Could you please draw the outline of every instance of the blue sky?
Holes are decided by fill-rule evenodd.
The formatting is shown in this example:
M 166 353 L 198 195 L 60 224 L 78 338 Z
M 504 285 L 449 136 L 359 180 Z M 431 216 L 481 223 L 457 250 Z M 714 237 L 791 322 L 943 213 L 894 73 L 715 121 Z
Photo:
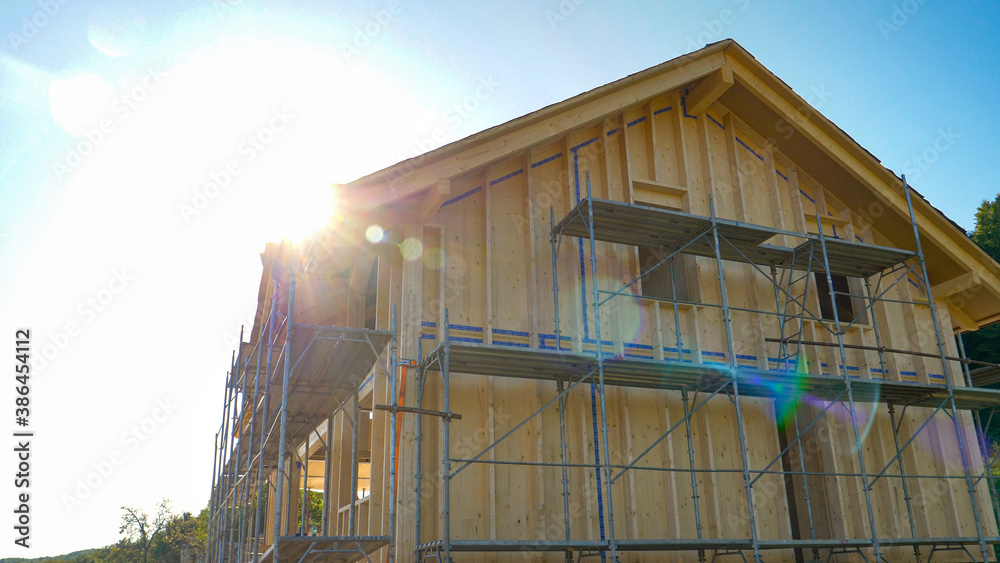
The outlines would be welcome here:
M 998 150 L 996 113 L 998 4 L 925 1 L 766 2 L 757 0 L 630 3 L 569 0 L 500 3 L 383 1 L 351 2 L 176 1 L 171 3 L 45 1 L 4 3 L 0 11 L 0 327 L 12 350 L 14 329 L 29 326 L 39 362 L 33 376 L 32 549 L 24 550 L 4 539 L 0 556 L 47 556 L 116 541 L 121 504 L 151 508 L 160 497 L 170 497 L 176 510 L 199 510 L 208 500 L 214 433 L 219 423 L 222 385 L 238 330 L 253 315 L 263 244 L 308 224 L 302 210 L 324 209 L 325 186 L 360 176 L 724 38 L 732 37 L 890 168 L 901 173 L 940 210 L 969 230 L 979 202 L 998 194 L 991 168 Z M 12 384 L 0 391 L 0 404 L 13 405 Z M 456 112 L 454 106 L 468 102 L 475 110 Z M 9 452 L 2 467 L 15 467 Z

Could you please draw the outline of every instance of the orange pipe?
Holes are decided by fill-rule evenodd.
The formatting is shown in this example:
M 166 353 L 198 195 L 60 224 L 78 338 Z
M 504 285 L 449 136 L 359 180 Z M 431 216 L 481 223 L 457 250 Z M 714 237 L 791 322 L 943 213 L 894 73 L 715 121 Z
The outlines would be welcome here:
M 398 470 L 399 454 L 400 439 L 402 420 L 397 413 L 396 428 L 396 435 L 394 456 L 394 470 L 396 477 L 394 495 L 398 489 L 399 474 Z M 399 385 L 397 406 L 404 406 L 405 398 L 405 385 L 408 365 L 401 365 L 401 376 Z

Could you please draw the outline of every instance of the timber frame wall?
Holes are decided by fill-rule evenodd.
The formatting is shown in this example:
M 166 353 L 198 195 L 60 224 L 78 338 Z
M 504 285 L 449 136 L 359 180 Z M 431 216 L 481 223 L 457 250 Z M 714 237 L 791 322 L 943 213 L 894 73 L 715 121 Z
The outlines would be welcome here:
M 909 214 L 905 237 L 896 223 L 867 224 L 825 187 L 718 104 L 693 109 L 684 88 L 656 95 L 601 121 L 584 123 L 555 139 L 441 182 L 424 202 L 409 202 L 299 243 L 267 246 L 254 329 L 235 353 L 226 384 L 214 466 L 208 544 L 209 561 L 570 561 L 590 558 L 614 561 L 932 561 L 995 560 L 997 484 L 984 434 L 1000 401 L 1000 391 L 975 387 L 960 339 L 947 338 L 958 322 L 948 304 L 935 299 L 910 187 L 902 186 Z M 372 223 L 392 224 L 384 240 L 369 243 L 360 234 Z M 309 522 L 310 490 L 322 494 L 322 522 Z M 400 252 L 415 240 L 423 244 L 416 260 Z M 851 319 L 839 317 L 843 299 L 853 304 Z M 356 498 L 366 470 L 369 496 Z

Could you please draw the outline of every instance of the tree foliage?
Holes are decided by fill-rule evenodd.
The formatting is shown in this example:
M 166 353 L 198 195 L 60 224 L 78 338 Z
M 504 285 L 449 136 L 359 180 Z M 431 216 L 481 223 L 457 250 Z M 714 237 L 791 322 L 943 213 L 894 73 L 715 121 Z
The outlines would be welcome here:
M 978 209 L 976 215 L 976 226 L 970 237 L 995 259 L 1000 260 L 1000 193 L 997 197 L 993 202 L 984 200 Z
M 122 507 L 121 539 L 115 544 L 96 549 L 80 551 L 61 556 L 35 559 L 0 559 L 0 563 L 165 563 L 183 563 L 182 555 L 185 550 L 199 554 L 203 553 L 207 535 L 208 509 L 202 509 L 196 517 L 188 511 L 178 515 L 171 512 L 169 501 L 165 499 L 157 504 L 155 513 L 151 516 L 144 511 L 132 506 Z
M 970 238 L 979 245 L 993 258 L 1000 261 L 1000 193 L 993 202 L 984 200 L 977 211 L 975 228 L 970 234 Z M 976 360 L 1000 364 L 1000 322 L 963 336 L 967 357 Z
M 307 491 L 307 500 L 309 504 L 308 515 L 308 526 L 303 524 L 301 511 L 297 520 L 298 528 L 303 530 L 305 535 L 316 535 L 316 531 L 321 527 L 323 516 L 323 496 L 322 492 L 314 491 Z M 301 500 L 302 490 L 300 489 L 298 494 Z
M 125 537 L 119 542 L 123 550 L 129 550 L 133 561 L 144 563 L 148 563 L 149 550 L 159 534 L 163 531 L 174 516 L 170 508 L 168 500 L 164 499 L 157 504 L 156 512 L 152 519 L 143 511 L 131 506 L 123 506 L 122 522 L 120 532 Z

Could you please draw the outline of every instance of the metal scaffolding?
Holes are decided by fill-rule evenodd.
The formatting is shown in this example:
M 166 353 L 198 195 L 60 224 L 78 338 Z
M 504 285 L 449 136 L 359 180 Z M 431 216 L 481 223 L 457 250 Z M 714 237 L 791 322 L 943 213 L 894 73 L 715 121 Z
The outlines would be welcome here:
M 367 535 L 358 533 L 358 502 L 352 497 L 358 482 L 359 457 L 358 438 L 359 393 L 376 370 L 386 375 L 392 407 L 396 406 L 397 322 L 392 310 L 390 331 L 295 322 L 296 278 L 309 268 L 296 266 L 296 249 L 291 245 L 287 265 L 272 265 L 273 289 L 264 302 L 271 306 L 252 342 L 243 342 L 243 332 L 226 382 L 222 424 L 217 434 L 207 544 L 207 562 L 307 561 L 371 561 L 370 554 L 385 547 L 394 552 L 395 494 L 396 410 L 389 409 L 389 451 L 392 457 L 389 479 L 389 534 Z M 351 493 L 346 526 L 342 534 L 328 518 L 336 499 L 331 498 L 330 465 L 333 451 L 332 420 L 341 411 L 351 427 L 352 449 L 350 456 Z M 323 489 L 323 518 L 316 532 L 310 536 L 308 484 L 310 449 L 316 443 L 325 452 L 325 473 Z M 292 495 L 300 495 L 301 513 L 292 514 Z M 301 487 L 291 488 L 301 474 Z M 268 505 L 274 510 L 270 515 L 263 512 Z
M 696 551 L 700 561 L 732 556 L 760 562 L 762 551 L 792 549 L 805 560 L 830 560 L 838 554 L 856 554 L 866 561 L 886 561 L 885 548 L 910 547 L 917 563 L 929 562 L 939 551 L 961 551 L 972 560 L 989 561 L 1000 537 L 985 535 L 977 504 L 976 487 L 986 479 L 991 499 L 997 504 L 996 478 L 989 469 L 1000 454 L 990 459 L 983 471 L 972 474 L 959 412 L 972 410 L 979 437 L 988 426 L 1000 401 L 1000 391 L 973 387 L 967 359 L 959 341 L 960 357 L 948 356 L 939 324 L 909 190 L 903 179 L 916 248 L 911 251 L 849 241 L 824 234 L 823 218 L 817 215 L 818 232 L 814 235 L 718 219 L 710 199 L 710 217 L 592 198 L 588 173 L 586 197 L 559 222 L 551 215 L 555 350 L 466 343 L 452 339 L 446 309 L 440 343 L 420 361 L 418 373 L 418 407 L 431 371 L 440 373 L 443 412 L 435 413 L 441 420 L 441 536 L 425 537 L 421 530 L 421 494 L 417 494 L 415 528 L 418 560 L 450 561 L 455 552 L 563 552 L 568 563 L 575 556 L 617 559 L 619 553 L 646 551 Z M 485 540 L 453 537 L 451 523 L 453 480 L 471 464 L 561 467 L 564 507 L 563 532 L 561 540 Z M 601 307 L 618 297 L 655 299 L 673 308 L 675 322 L 680 304 L 721 310 L 728 348 L 725 365 L 697 362 L 687 356 L 678 320 L 674 358 L 642 359 L 607 352 L 601 329 Z M 454 373 L 534 379 L 554 382 L 553 394 L 543 405 L 476 454 L 462 459 L 452 455 L 450 387 Z M 649 270 L 614 292 L 598 288 L 597 241 L 635 246 L 658 246 L 666 256 L 652 269 L 667 266 L 673 279 L 675 259 L 685 254 L 714 259 L 722 303 L 690 303 L 679 299 L 672 282 L 673 298 L 646 298 L 629 291 Z M 616 534 L 612 488 L 632 470 L 689 473 L 696 538 L 634 539 Z M 606 393 L 608 385 L 679 391 L 684 406 L 684 416 L 626 465 L 610 463 Z M 779 455 L 762 467 L 750 465 L 740 398 L 763 397 L 780 401 L 789 394 L 806 394 L 827 404 L 808 421 L 797 408 L 791 415 L 792 434 Z M 589 245 L 590 304 L 594 332 L 574 349 L 565 349 L 560 331 L 557 261 L 561 237 L 575 237 Z M 915 523 L 909 487 L 921 479 L 961 479 L 967 488 L 977 534 L 964 537 L 920 537 Z M 846 478 L 858 480 L 864 493 L 866 534 L 861 537 L 819 537 L 814 524 L 814 502 L 809 491 L 809 478 Z M 767 474 L 800 482 L 809 535 L 790 540 L 761 539 L 755 520 L 755 484 Z M 693 418 L 715 396 L 728 397 L 736 416 L 741 460 L 740 469 L 696 468 L 691 426 Z M 749 528 L 749 537 L 707 538 L 701 521 L 697 476 L 706 473 L 732 473 L 742 477 Z M 848 412 L 858 471 L 806 471 L 801 438 L 837 404 Z M 907 474 L 902 456 L 938 412 L 952 419 L 963 468 L 962 475 Z M 875 307 L 878 302 L 910 303 L 930 308 L 937 354 L 888 348 L 882 344 Z M 559 409 L 561 462 L 557 463 L 491 459 L 488 452 L 550 407 Z M 600 454 L 593 464 L 567 462 L 566 399 L 570 391 L 581 384 L 591 384 L 599 402 Z M 607 531 L 599 540 L 571 537 L 568 468 L 584 468 L 598 472 L 598 507 Z M 734 311 L 778 317 L 779 333 L 765 341 L 778 347 L 770 365 L 753 367 L 738 365 L 732 328 Z M 866 467 L 857 405 L 887 404 L 896 454 L 884 467 Z M 734 307 L 729 303 L 724 262 L 745 263 L 774 286 L 775 308 L 769 311 Z M 899 479 L 906 500 L 909 534 L 902 537 L 879 536 L 870 491 L 880 479 Z M 942 384 L 889 381 L 890 355 L 938 358 L 944 375 Z M 645 456 L 674 432 L 685 433 L 689 467 L 639 465 Z M 849 374 L 848 349 L 877 353 L 881 378 L 863 378 Z M 805 347 L 831 347 L 838 355 L 828 374 L 805 372 Z M 900 301 L 887 297 L 889 290 L 913 273 L 921 279 L 927 300 Z M 811 311 L 808 296 L 812 276 L 824 276 L 833 318 Z M 875 347 L 845 343 L 844 334 L 864 313 L 868 315 L 877 343 Z M 912 407 L 925 407 L 931 412 L 904 443 L 899 438 L 905 412 Z M 862 300 L 865 308 L 851 320 L 838 318 L 837 296 Z M 865 281 L 864 295 L 835 290 L 833 275 L 859 277 Z M 832 342 L 804 340 L 804 320 L 829 331 Z M 421 447 L 424 423 L 418 419 L 416 445 L 416 491 L 422 490 Z M 777 235 L 804 241 L 791 249 L 767 243 Z M 965 385 L 954 386 L 950 372 L 954 363 L 963 367 Z M 798 456 L 798 469 L 778 469 L 784 456 Z M 990 413 L 984 425 L 980 411 Z M 987 444 L 979 443 L 986 458 Z M 581 245 L 580 268 L 585 260 Z
M 586 196 L 558 223 L 550 213 L 555 339 L 551 349 L 475 344 L 453 338 L 446 308 L 439 343 L 425 355 L 418 340 L 416 407 L 399 406 L 397 388 L 397 319 L 393 307 L 390 331 L 299 323 L 294 320 L 296 265 L 293 251 L 269 294 L 270 308 L 255 334 L 235 352 L 225 388 L 222 422 L 216 440 L 208 539 L 209 562 L 368 560 L 373 552 L 387 547 L 389 561 L 395 558 L 397 413 L 415 413 L 415 511 L 412 519 L 418 560 L 451 561 L 455 552 L 561 552 L 567 562 L 590 556 L 617 561 L 620 553 L 676 551 L 696 552 L 700 562 L 730 557 L 759 561 L 768 550 L 794 550 L 801 560 L 828 560 L 849 553 L 868 561 L 887 561 L 886 548 L 911 548 L 917 563 L 929 563 L 939 551 L 961 551 L 972 560 L 989 561 L 1000 538 L 987 534 L 980 519 L 976 487 L 985 486 L 995 506 L 1000 498 L 992 467 L 1000 451 L 978 472 L 971 471 L 969 448 L 979 447 L 986 458 L 992 454 L 984 437 L 1000 401 L 1000 391 L 976 387 L 960 337 L 957 357 L 947 355 L 908 188 L 903 179 L 916 248 L 906 251 L 827 236 L 820 215 L 816 235 L 719 219 L 710 198 L 710 217 L 593 198 L 588 174 Z M 307 535 L 307 484 L 302 482 L 302 528 L 297 529 L 290 501 L 296 461 L 308 480 L 310 444 L 319 443 L 331 460 L 333 415 L 342 411 L 352 427 L 351 486 L 354 491 L 358 477 L 358 394 L 365 376 L 378 370 L 387 375 L 391 404 L 371 406 L 389 412 L 388 535 L 359 535 L 354 501 L 350 503 L 346 534 L 336 535 L 327 517 L 332 501 L 328 462 L 323 494 L 324 517 L 318 536 Z M 563 512 L 561 539 L 486 540 L 455 537 L 452 526 L 453 480 L 474 463 L 560 469 Z M 538 380 L 554 384 L 544 404 L 475 454 L 454 456 L 451 422 L 459 418 L 449 395 L 455 373 Z M 616 529 L 613 489 L 627 474 L 641 471 L 675 473 L 690 481 L 695 537 L 632 538 Z M 678 394 L 684 414 L 633 459 L 611 463 L 606 389 L 612 386 L 668 390 Z M 649 299 L 673 311 L 676 344 L 650 359 L 609 351 L 602 335 L 602 310 L 617 299 Z M 927 479 L 962 481 L 968 492 L 977 535 L 925 538 L 918 533 L 909 488 Z M 765 398 L 780 403 L 788 396 L 807 395 L 824 403 L 811 414 L 793 405 L 780 453 L 764 465 L 751 463 L 741 398 Z M 584 269 L 583 244 L 589 244 L 590 286 L 582 291 L 584 318 L 589 307 L 594 332 L 569 344 L 560 331 L 558 256 L 563 237 L 579 240 L 581 275 Z M 810 479 L 855 479 L 864 496 L 864 535 L 831 538 L 818 532 Z M 709 537 L 699 502 L 699 476 L 729 473 L 742 481 L 748 533 L 745 537 Z M 716 398 L 727 398 L 738 428 L 739 468 L 697 467 L 692 425 Z M 762 538 L 755 520 L 758 481 L 775 475 L 800 488 L 803 509 L 799 538 Z M 808 470 L 802 440 L 836 406 L 848 413 L 856 471 Z M 940 412 L 952 420 L 963 469 L 962 475 L 907 472 L 903 456 Z M 937 353 L 885 347 L 875 307 L 880 303 L 905 303 L 929 308 Z M 493 449 L 548 409 L 559 410 L 559 462 L 494 459 Z M 615 291 L 600 289 L 597 242 L 661 248 L 664 257 L 654 266 Z M 725 363 L 709 363 L 691 354 L 680 326 L 680 308 L 693 306 L 719 311 L 725 330 Z M 566 425 L 569 393 L 590 385 L 595 401 L 595 462 L 571 462 Z M 576 537 L 571 533 L 569 469 L 596 472 L 597 512 L 602 522 L 600 539 Z M 719 303 L 685 301 L 676 294 L 676 262 L 683 254 L 711 259 L 717 272 Z M 882 467 L 866 466 L 858 405 L 886 404 L 896 454 Z M 733 313 L 773 316 L 778 330 L 764 340 L 771 353 L 755 366 L 740 365 L 733 333 Z M 425 420 L 440 420 L 440 502 L 430 508 L 442 524 L 433 535 L 420 526 L 428 517 L 422 496 Z M 733 306 L 727 290 L 725 262 L 741 263 L 774 288 L 773 310 Z M 879 534 L 871 491 L 879 480 L 898 480 L 906 506 L 908 534 L 890 538 Z M 941 384 L 889 380 L 897 355 L 937 359 L 944 373 Z M 685 436 L 687 466 L 651 463 L 647 454 L 675 433 Z M 671 298 L 638 296 L 633 287 L 657 268 L 669 268 Z M 879 377 L 852 376 L 848 350 L 877 355 Z M 913 274 L 921 279 L 925 300 L 891 300 L 890 291 Z M 845 334 L 867 315 L 875 346 L 845 342 Z M 907 410 L 919 407 L 930 413 L 906 439 L 900 436 Z M 806 367 L 808 349 L 833 351 L 835 357 L 825 374 L 821 366 Z M 857 300 L 864 305 L 852 319 L 840 319 L 837 297 Z M 440 380 L 441 411 L 424 408 L 424 392 Z M 864 280 L 864 293 L 836 289 L 834 275 Z M 971 410 L 979 443 L 968 444 L 959 414 Z M 815 309 L 818 280 L 826 284 L 829 315 Z M 805 324 L 829 332 L 828 341 L 807 338 Z M 775 237 L 803 241 L 794 247 L 774 246 Z M 950 373 L 961 365 L 964 385 L 955 385 Z

